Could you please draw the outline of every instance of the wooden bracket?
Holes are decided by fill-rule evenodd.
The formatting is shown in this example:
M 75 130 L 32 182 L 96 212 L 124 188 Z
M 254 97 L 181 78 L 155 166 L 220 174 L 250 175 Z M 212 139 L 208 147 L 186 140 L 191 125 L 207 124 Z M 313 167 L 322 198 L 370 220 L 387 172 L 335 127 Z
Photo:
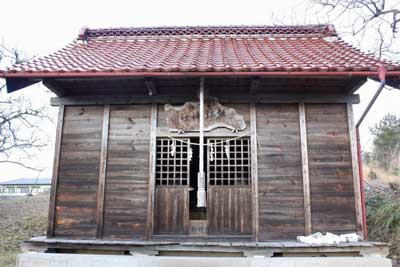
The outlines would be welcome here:
M 250 94 L 255 94 L 258 88 L 259 88 L 260 82 L 259 78 L 254 78 L 251 82 L 250 91 L 249 89 Z
M 158 91 L 154 81 L 150 79 L 146 79 L 145 82 L 146 87 L 148 91 L 148 95 L 151 96 L 157 95 L 158 93 Z

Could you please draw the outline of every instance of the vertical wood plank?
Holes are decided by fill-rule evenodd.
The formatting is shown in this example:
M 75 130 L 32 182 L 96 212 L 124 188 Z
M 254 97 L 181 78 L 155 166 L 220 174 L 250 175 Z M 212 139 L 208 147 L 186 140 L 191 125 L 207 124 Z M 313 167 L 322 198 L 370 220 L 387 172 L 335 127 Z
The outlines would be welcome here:
M 305 107 L 304 103 L 299 103 L 299 111 L 300 139 L 301 145 L 302 165 L 303 183 L 304 205 L 305 234 L 309 236 L 312 232 L 311 213 L 310 190 L 309 173 L 308 154 L 307 137 L 306 122 Z
M 96 238 L 102 238 L 103 232 L 103 221 L 104 205 L 105 183 L 107 163 L 107 156 L 108 146 L 109 132 L 110 110 L 110 105 L 104 105 L 103 122 L 102 133 L 101 146 L 101 150 L 100 163 L 98 184 L 97 193 L 97 217 L 96 224 L 97 222 L 96 233 Z
M 154 220 L 155 198 L 155 187 L 156 165 L 156 141 L 157 119 L 158 112 L 157 111 L 158 108 L 156 103 L 152 103 L 151 110 L 150 145 L 150 149 L 149 178 L 148 191 L 147 220 L 147 224 L 146 235 L 149 240 L 152 236 L 154 231 Z
M 49 206 L 48 220 L 47 237 L 53 237 L 54 233 L 55 217 L 56 199 L 58 180 L 59 168 L 61 149 L 62 138 L 64 118 L 65 106 L 61 105 L 59 108 L 57 123 L 55 142 L 54 160 L 53 164 L 52 177 Z
M 183 208 L 183 230 L 185 234 L 188 234 L 190 229 L 189 214 L 189 190 L 187 187 L 184 191 Z
M 355 127 L 353 110 L 352 103 L 348 102 L 347 105 L 348 127 L 349 131 L 350 147 L 351 151 L 352 169 L 353 178 L 354 186 L 355 208 L 356 215 L 356 219 L 358 234 L 362 237 L 364 236 L 363 231 L 364 233 L 363 225 L 361 197 L 361 193 L 359 175 L 357 149 L 356 132 Z
M 259 218 L 258 185 L 258 171 L 257 136 L 257 124 L 256 107 L 255 103 L 250 103 L 250 116 L 251 138 L 251 166 L 252 188 L 252 205 L 253 213 L 252 211 L 253 225 L 253 237 L 255 241 L 259 241 Z

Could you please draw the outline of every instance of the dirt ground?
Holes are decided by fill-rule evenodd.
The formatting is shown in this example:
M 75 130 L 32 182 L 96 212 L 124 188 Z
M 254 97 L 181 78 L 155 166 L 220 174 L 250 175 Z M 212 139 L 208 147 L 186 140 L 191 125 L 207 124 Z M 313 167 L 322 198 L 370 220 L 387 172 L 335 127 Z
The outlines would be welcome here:
M 44 194 L 30 197 L 26 196 L 20 197 L 0 197 L 0 267 L 8 267 L 15 266 L 16 255 L 20 252 L 20 242 L 34 236 L 45 235 L 47 224 L 49 194 Z

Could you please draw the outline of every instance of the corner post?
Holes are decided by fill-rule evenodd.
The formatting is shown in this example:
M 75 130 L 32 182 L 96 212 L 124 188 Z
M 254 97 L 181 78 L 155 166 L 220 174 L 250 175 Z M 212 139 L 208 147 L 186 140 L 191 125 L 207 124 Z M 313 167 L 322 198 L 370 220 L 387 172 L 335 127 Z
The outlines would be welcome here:
M 352 103 L 348 102 L 347 105 L 348 127 L 349 131 L 350 146 L 351 154 L 352 168 L 355 203 L 356 223 L 358 234 L 362 237 L 364 237 L 363 220 L 362 212 L 361 197 L 361 193 L 359 175 L 357 149 L 356 133 L 355 126 L 353 111 Z
M 58 183 L 59 166 L 60 160 L 61 148 L 62 142 L 63 126 L 64 120 L 65 106 L 60 104 L 58 115 L 56 132 L 55 143 L 54 160 L 53 164 L 52 177 L 49 206 L 48 220 L 47 237 L 54 237 L 55 218 L 56 214 L 56 198 Z

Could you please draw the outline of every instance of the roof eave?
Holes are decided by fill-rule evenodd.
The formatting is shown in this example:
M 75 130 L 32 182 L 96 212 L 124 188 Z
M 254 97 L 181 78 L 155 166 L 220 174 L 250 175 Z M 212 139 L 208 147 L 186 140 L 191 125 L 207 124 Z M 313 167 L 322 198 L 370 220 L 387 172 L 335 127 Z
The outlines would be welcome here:
M 2 73 L 4 78 L 25 78 L 32 79 L 55 78 L 60 78 L 107 77 L 168 77 L 172 76 L 179 77 L 192 77 L 215 76 L 282 76 L 286 77 L 291 76 L 305 76 L 309 77 L 326 76 L 336 76 L 341 77 L 345 76 L 354 77 L 354 76 L 361 77 L 378 77 L 378 71 L 209 71 L 165 72 L 160 71 L 156 72 L 123 72 L 113 71 L 111 72 L 6 72 Z M 400 71 L 387 71 L 386 76 L 400 76 Z
M 157 72 L 3 72 L 2 75 L 6 80 L 8 93 L 13 92 L 28 86 L 46 78 L 110 78 L 149 77 L 215 77 L 219 76 L 248 77 L 254 76 L 265 77 L 330 77 L 367 77 L 376 79 L 378 76 L 378 71 L 268 71 L 215 71 L 211 72 L 203 71 L 179 72 L 162 72 Z M 388 78 L 393 77 L 399 80 L 400 76 L 400 71 L 386 71 L 386 77 Z

